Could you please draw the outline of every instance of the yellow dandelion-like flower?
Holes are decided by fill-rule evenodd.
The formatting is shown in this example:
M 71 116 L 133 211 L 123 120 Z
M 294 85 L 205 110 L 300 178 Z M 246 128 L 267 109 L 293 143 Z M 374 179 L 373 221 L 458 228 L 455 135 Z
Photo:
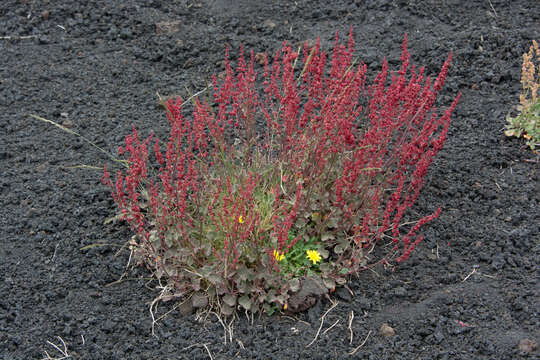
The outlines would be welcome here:
M 279 262 L 284 259 L 285 254 L 283 253 L 278 252 L 280 251 L 274 250 L 273 254 L 276 260 Z
M 306 250 L 307 258 L 314 264 L 321 261 L 321 256 L 317 250 Z
M 243 216 L 239 216 L 238 221 L 240 224 L 244 223 L 244 221 Z

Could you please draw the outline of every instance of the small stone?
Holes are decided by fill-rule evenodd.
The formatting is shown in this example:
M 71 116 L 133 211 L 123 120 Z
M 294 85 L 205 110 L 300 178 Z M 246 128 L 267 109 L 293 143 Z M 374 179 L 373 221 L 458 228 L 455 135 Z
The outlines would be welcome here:
M 71 120 L 67 119 L 62 122 L 62 126 L 64 126 L 64 127 L 69 129 L 73 127 L 73 122 Z
M 39 36 L 37 40 L 38 40 L 38 44 L 43 45 L 49 44 L 50 43 L 50 39 L 47 36 L 43 35 L 41 36 Z
M 395 335 L 395 330 L 386 323 L 383 323 L 380 329 L 380 334 L 386 337 L 391 337 Z
M 45 11 L 42 11 L 40 15 L 43 20 L 48 20 L 50 13 L 48 10 L 43 10 Z
M 263 26 L 270 30 L 273 30 L 276 26 L 276 24 L 272 21 L 268 19 L 263 22 Z
M 94 291 L 89 293 L 89 296 L 93 298 L 98 298 L 102 297 L 102 293 L 98 291 Z
M 533 352 L 537 347 L 537 343 L 533 340 L 526 338 L 519 341 L 518 347 L 520 351 L 527 354 Z
M 218 74 L 217 76 L 218 80 L 222 80 L 222 81 L 226 79 L 227 73 L 226 71 L 223 71 L 219 73 Z
M 259 53 L 256 53 L 255 57 L 255 61 L 260 65 L 263 66 L 265 65 L 265 61 L 266 57 L 265 53 L 261 53 L 263 52 Z
M 156 33 L 159 34 L 168 34 L 178 32 L 180 29 L 181 21 L 170 21 L 166 22 L 160 22 L 155 24 L 156 26 Z

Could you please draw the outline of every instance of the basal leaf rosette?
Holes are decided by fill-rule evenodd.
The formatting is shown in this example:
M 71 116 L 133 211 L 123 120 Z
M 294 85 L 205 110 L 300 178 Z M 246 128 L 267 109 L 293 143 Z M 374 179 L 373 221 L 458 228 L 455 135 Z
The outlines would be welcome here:
M 404 261 L 421 240 L 418 229 L 439 215 L 441 209 L 415 222 L 404 222 L 405 213 L 418 198 L 427 169 L 445 141 L 452 113 L 460 96 L 440 115 L 433 106 L 444 82 L 451 58 L 450 54 L 435 80 L 426 75 L 423 68 L 411 67 L 406 35 L 402 44 L 401 68 L 390 74 L 386 60 L 371 85 L 366 86 L 367 66 L 353 59 L 354 43 L 351 31 L 347 44 L 340 44 L 337 35 L 330 59 L 317 42 L 312 48 L 306 44 L 298 52 L 286 43 L 271 58 L 267 56 L 257 66 L 252 52 L 247 60 L 242 48 L 234 71 L 226 50 L 224 73 L 214 76 L 210 98 L 194 98 L 191 112 L 184 108 L 182 100 L 173 98 L 163 102 L 170 125 L 169 140 L 163 145 L 151 135 L 141 140 L 136 129 L 126 137 L 122 151 L 129 165 L 127 172 L 118 171 L 114 183 L 106 168 L 103 182 L 109 185 L 122 216 L 136 232 L 133 243 L 139 260 L 154 272 L 155 276 L 166 283 L 166 298 L 178 297 L 190 302 L 194 308 L 215 309 L 228 316 L 237 310 L 272 313 L 276 310 L 300 311 L 308 307 L 311 301 L 345 283 L 348 276 L 379 262 L 389 263 Z M 379 243 L 390 249 L 376 259 L 374 250 Z M 263 74 L 260 82 L 255 70 L 258 66 Z

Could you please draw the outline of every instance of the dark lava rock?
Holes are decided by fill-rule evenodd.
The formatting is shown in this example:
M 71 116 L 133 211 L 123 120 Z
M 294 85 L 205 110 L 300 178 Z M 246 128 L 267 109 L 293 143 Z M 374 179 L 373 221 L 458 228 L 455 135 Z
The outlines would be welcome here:
M 337 289 L 335 294 L 337 297 L 339 299 L 346 302 L 350 302 L 352 300 L 352 296 L 351 293 L 345 288 L 341 287 Z
M 323 296 L 328 293 L 328 289 L 325 286 L 320 278 L 311 276 L 301 281 L 300 290 L 291 296 L 288 301 L 288 306 L 287 310 L 291 313 L 301 312 L 306 310 L 315 305 L 317 301 Z

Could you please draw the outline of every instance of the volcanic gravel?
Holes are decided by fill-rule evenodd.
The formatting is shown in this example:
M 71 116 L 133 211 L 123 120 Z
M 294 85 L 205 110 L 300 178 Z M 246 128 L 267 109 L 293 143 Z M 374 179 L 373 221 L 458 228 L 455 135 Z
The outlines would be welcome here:
M 522 54 L 527 51 L 533 39 L 540 40 L 540 2 L 535 0 L 419 0 L 251 1 L 243 0 L 171 1 L 145 0 L 1 0 L 0 13 L 0 359 L 60 359 L 118 359 L 504 359 L 539 359 L 539 273 L 540 207 L 539 158 L 519 139 L 503 136 L 507 114 L 515 115 L 519 101 Z M 392 69 L 398 69 L 403 34 L 407 32 L 413 61 L 434 76 L 451 50 L 455 56 L 437 106 L 445 109 L 460 90 L 464 94 L 454 114 L 445 147 L 429 170 L 421 196 L 409 216 L 416 220 L 442 206 L 442 215 L 422 230 L 425 239 L 408 261 L 393 269 L 376 268 L 350 280 L 352 295 L 344 288 L 331 295 L 338 305 L 327 313 L 321 328 L 321 316 L 333 305 L 326 299 L 295 317 L 280 316 L 248 318 L 243 314 L 225 328 L 213 314 L 200 320 L 194 315 L 182 315 L 173 302 L 160 304 L 153 316 L 162 318 L 153 325 L 149 306 L 160 290 L 144 268 L 130 269 L 119 283 L 128 263 L 129 252 L 124 246 L 132 234 L 124 223 L 103 223 L 117 212 L 106 187 L 100 183 L 103 164 L 111 162 L 107 156 L 80 138 L 28 116 L 34 114 L 60 123 L 113 154 L 134 125 L 144 137 L 152 131 L 165 140 L 169 126 L 155 94 L 187 96 L 186 86 L 193 92 L 202 90 L 212 73 L 222 72 L 225 46 L 230 43 L 233 59 L 240 44 L 257 52 L 274 52 L 285 39 L 294 45 L 320 37 L 323 48 L 330 50 L 336 30 L 345 38 L 351 25 L 354 29 L 357 58 L 366 63 L 374 76 L 386 55 Z

